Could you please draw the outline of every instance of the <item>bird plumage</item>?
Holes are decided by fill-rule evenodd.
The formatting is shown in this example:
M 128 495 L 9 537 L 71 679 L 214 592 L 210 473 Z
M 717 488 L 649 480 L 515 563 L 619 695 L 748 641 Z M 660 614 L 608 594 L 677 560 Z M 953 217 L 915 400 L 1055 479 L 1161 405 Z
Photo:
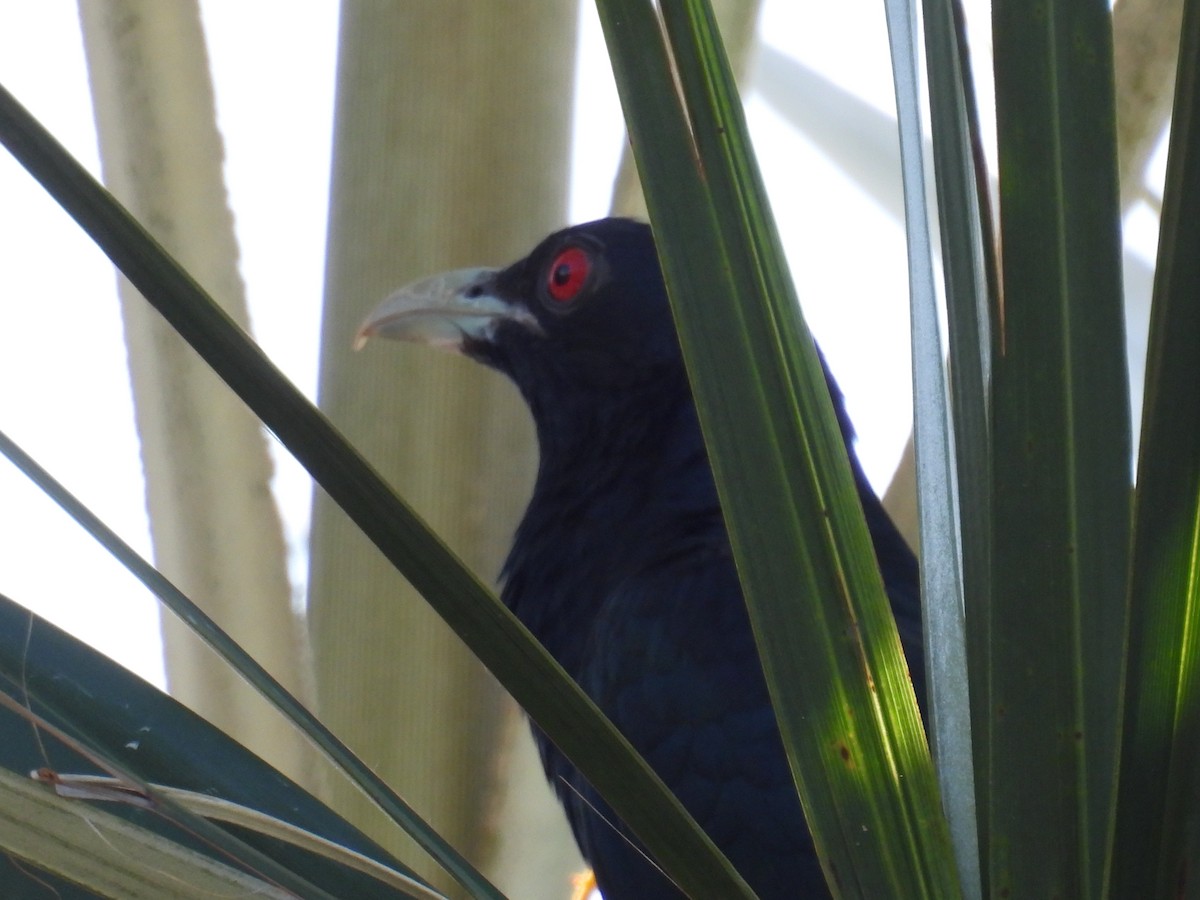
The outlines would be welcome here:
M 828 893 L 792 782 L 757 655 L 649 228 L 629 220 L 607 219 L 552 234 L 527 257 L 502 270 L 478 270 L 446 276 L 435 303 L 429 281 L 392 296 L 365 324 L 362 332 L 449 345 L 511 377 L 532 409 L 541 458 L 535 488 L 504 569 L 502 598 L 628 737 L 762 898 L 819 897 Z M 534 727 L 543 764 L 606 900 L 679 896 L 582 776 Z M 924 694 L 916 563 L 854 459 L 852 430 L 838 388 L 826 370 L 859 492 L 919 696 Z

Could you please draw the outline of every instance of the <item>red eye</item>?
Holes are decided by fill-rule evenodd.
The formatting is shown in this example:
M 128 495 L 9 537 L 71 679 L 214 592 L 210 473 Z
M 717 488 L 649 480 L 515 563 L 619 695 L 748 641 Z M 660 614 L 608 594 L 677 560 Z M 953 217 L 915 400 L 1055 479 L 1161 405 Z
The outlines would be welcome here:
M 548 271 L 546 286 L 549 294 L 553 300 L 563 303 L 573 300 L 585 284 L 591 271 L 592 263 L 588 253 L 577 247 L 567 247 L 556 256 Z

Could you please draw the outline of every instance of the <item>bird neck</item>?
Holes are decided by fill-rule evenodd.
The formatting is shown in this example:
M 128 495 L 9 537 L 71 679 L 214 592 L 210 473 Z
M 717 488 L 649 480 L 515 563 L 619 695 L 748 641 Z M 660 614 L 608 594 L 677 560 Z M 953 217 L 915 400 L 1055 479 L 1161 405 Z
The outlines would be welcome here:
M 662 519 L 711 511 L 718 505 L 700 427 L 685 377 L 669 375 L 625 390 L 598 389 L 593 396 L 574 390 L 575 403 L 550 403 L 550 409 L 534 416 L 538 424 L 539 469 L 529 513 L 563 516 L 591 528 L 621 528 L 626 534 L 634 521 L 662 526 Z
M 566 391 L 572 400 L 528 397 L 538 431 L 540 460 L 534 491 L 504 569 L 503 599 L 570 672 L 580 651 L 579 630 L 587 630 L 605 599 L 626 579 L 684 549 L 705 546 L 721 554 L 729 551 L 716 489 L 689 388 L 681 373 L 679 379 L 667 378 L 626 390 Z M 835 398 L 858 492 L 876 548 L 897 546 L 898 560 L 881 560 L 915 584 L 915 564 L 867 480 L 853 452 L 852 434 L 837 392 Z
M 556 398 L 542 407 L 531 402 L 539 434 L 540 463 L 534 491 L 505 567 L 503 599 L 564 665 L 571 669 L 570 653 L 578 651 L 578 629 L 586 628 L 606 598 L 625 579 L 678 549 L 681 541 L 707 541 L 724 546 L 724 532 L 717 497 L 695 412 L 683 377 L 592 396 L 573 388 L 571 404 Z

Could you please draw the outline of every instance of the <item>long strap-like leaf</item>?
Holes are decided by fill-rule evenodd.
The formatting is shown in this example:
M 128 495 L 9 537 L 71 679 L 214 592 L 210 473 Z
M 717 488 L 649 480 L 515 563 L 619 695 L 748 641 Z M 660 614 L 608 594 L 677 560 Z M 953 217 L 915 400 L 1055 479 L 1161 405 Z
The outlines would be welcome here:
M 964 894 L 973 899 L 981 895 L 967 659 L 961 514 L 947 380 L 939 327 L 938 296 L 934 280 L 923 150 L 915 1 L 885 0 L 897 103 L 905 205 L 913 353 L 914 443 L 919 498 L 922 614 L 929 689 L 930 734 Z M 974 264 L 981 259 L 966 104 L 962 85 L 969 76 L 959 58 L 950 3 L 927 4 L 927 26 L 940 41 L 929 48 L 930 99 L 941 115 L 934 119 L 939 168 L 938 193 L 947 295 L 961 290 L 960 306 L 975 307 L 983 283 Z M 986 396 L 984 379 L 978 376 L 975 398 L 982 422 Z M 968 374 L 981 376 L 984 369 L 977 358 L 963 364 Z M 935 103 L 949 107 L 950 116 Z M 952 231 L 947 220 L 960 227 Z
M 424 849 L 462 884 L 498 897 L 498 892 L 450 845 L 347 747 L 315 716 L 174 584 L 135 551 L 4 433 L 0 431 L 0 451 L 147 587 L 156 597 L 293 724 L 338 767 L 380 805 Z
M 135 286 L 250 407 L 387 558 L 391 560 L 607 800 L 675 881 L 694 897 L 729 898 L 748 894 L 747 886 L 646 763 L 511 612 L 490 593 L 301 393 L 268 361 L 261 351 L 134 219 L 7 92 L 0 87 L 0 140 L 92 237 Z M 403 818 L 394 792 L 376 778 L 362 778 L 358 784 L 399 822 Z M 494 887 L 461 866 L 451 873 L 479 896 L 497 896 Z
M 993 354 L 992 589 L 988 625 L 987 825 L 989 894 L 1015 897 L 1098 896 L 1112 805 L 1122 659 L 1125 641 L 1129 530 L 1130 434 L 1123 312 L 1109 4 L 1103 0 L 1000 0 L 993 5 L 999 161 L 1003 307 Z
M 1131 620 L 1119 794 L 1107 897 L 1125 897 L 1195 895 L 1200 878 L 1198 838 L 1200 813 L 1200 659 L 1200 396 L 1200 252 L 1200 42 L 1200 1 L 1188 0 L 1185 10 L 1161 221 L 1138 477 L 1131 585 Z
M 814 347 L 803 325 L 747 137 L 741 106 L 706 2 L 664 2 L 661 11 L 670 49 L 660 41 L 652 5 L 637 0 L 598 3 L 628 121 L 685 355 L 767 679 L 810 826 L 834 890 L 849 896 L 954 896 L 958 886 L 917 709 Z M 682 86 L 682 101 L 672 101 L 673 70 Z

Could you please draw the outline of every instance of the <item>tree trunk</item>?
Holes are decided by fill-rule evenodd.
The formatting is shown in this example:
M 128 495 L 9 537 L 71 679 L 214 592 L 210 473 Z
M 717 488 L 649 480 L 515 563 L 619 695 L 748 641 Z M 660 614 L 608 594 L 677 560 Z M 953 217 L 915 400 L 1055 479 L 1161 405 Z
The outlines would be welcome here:
M 345 433 L 481 577 L 494 583 L 531 484 L 537 454 L 531 424 L 516 391 L 500 377 L 465 360 L 418 347 L 378 344 L 352 357 L 351 340 L 363 317 L 390 291 L 411 280 L 446 268 L 505 263 L 523 254 L 564 218 L 576 8 L 568 0 L 490 4 L 460 0 L 396 4 L 344 3 L 341 22 L 325 306 L 319 394 L 321 405 Z M 540 791 L 542 820 L 553 822 L 555 851 L 545 869 L 514 867 L 526 881 L 501 885 L 516 897 L 563 896 L 572 860 L 564 819 L 551 804 L 540 773 L 530 787 L 509 787 L 503 775 L 529 757 L 527 730 L 507 726 L 516 710 L 478 663 L 396 572 L 322 495 L 315 500 L 309 608 L 320 710 L 323 718 L 453 843 L 479 864 L 499 856 L 532 859 L 534 830 L 511 821 L 506 791 Z M 351 819 L 411 860 L 428 876 L 438 875 L 354 790 L 337 786 L 332 799 Z
M 304 651 L 291 603 L 282 530 L 270 489 L 272 468 L 258 421 L 122 277 L 119 284 L 138 428 L 141 440 L 156 565 L 293 692 L 302 694 Z M 223 156 L 198 8 L 194 0 L 88 0 L 79 4 L 93 93 L 105 181 L 110 189 L 243 327 L 248 327 L 244 291 L 237 268 L 238 253 L 222 177 Z M 308 752 L 292 728 L 178 620 L 164 616 L 163 625 L 168 681 L 175 696 L 298 781 L 305 775 Z

